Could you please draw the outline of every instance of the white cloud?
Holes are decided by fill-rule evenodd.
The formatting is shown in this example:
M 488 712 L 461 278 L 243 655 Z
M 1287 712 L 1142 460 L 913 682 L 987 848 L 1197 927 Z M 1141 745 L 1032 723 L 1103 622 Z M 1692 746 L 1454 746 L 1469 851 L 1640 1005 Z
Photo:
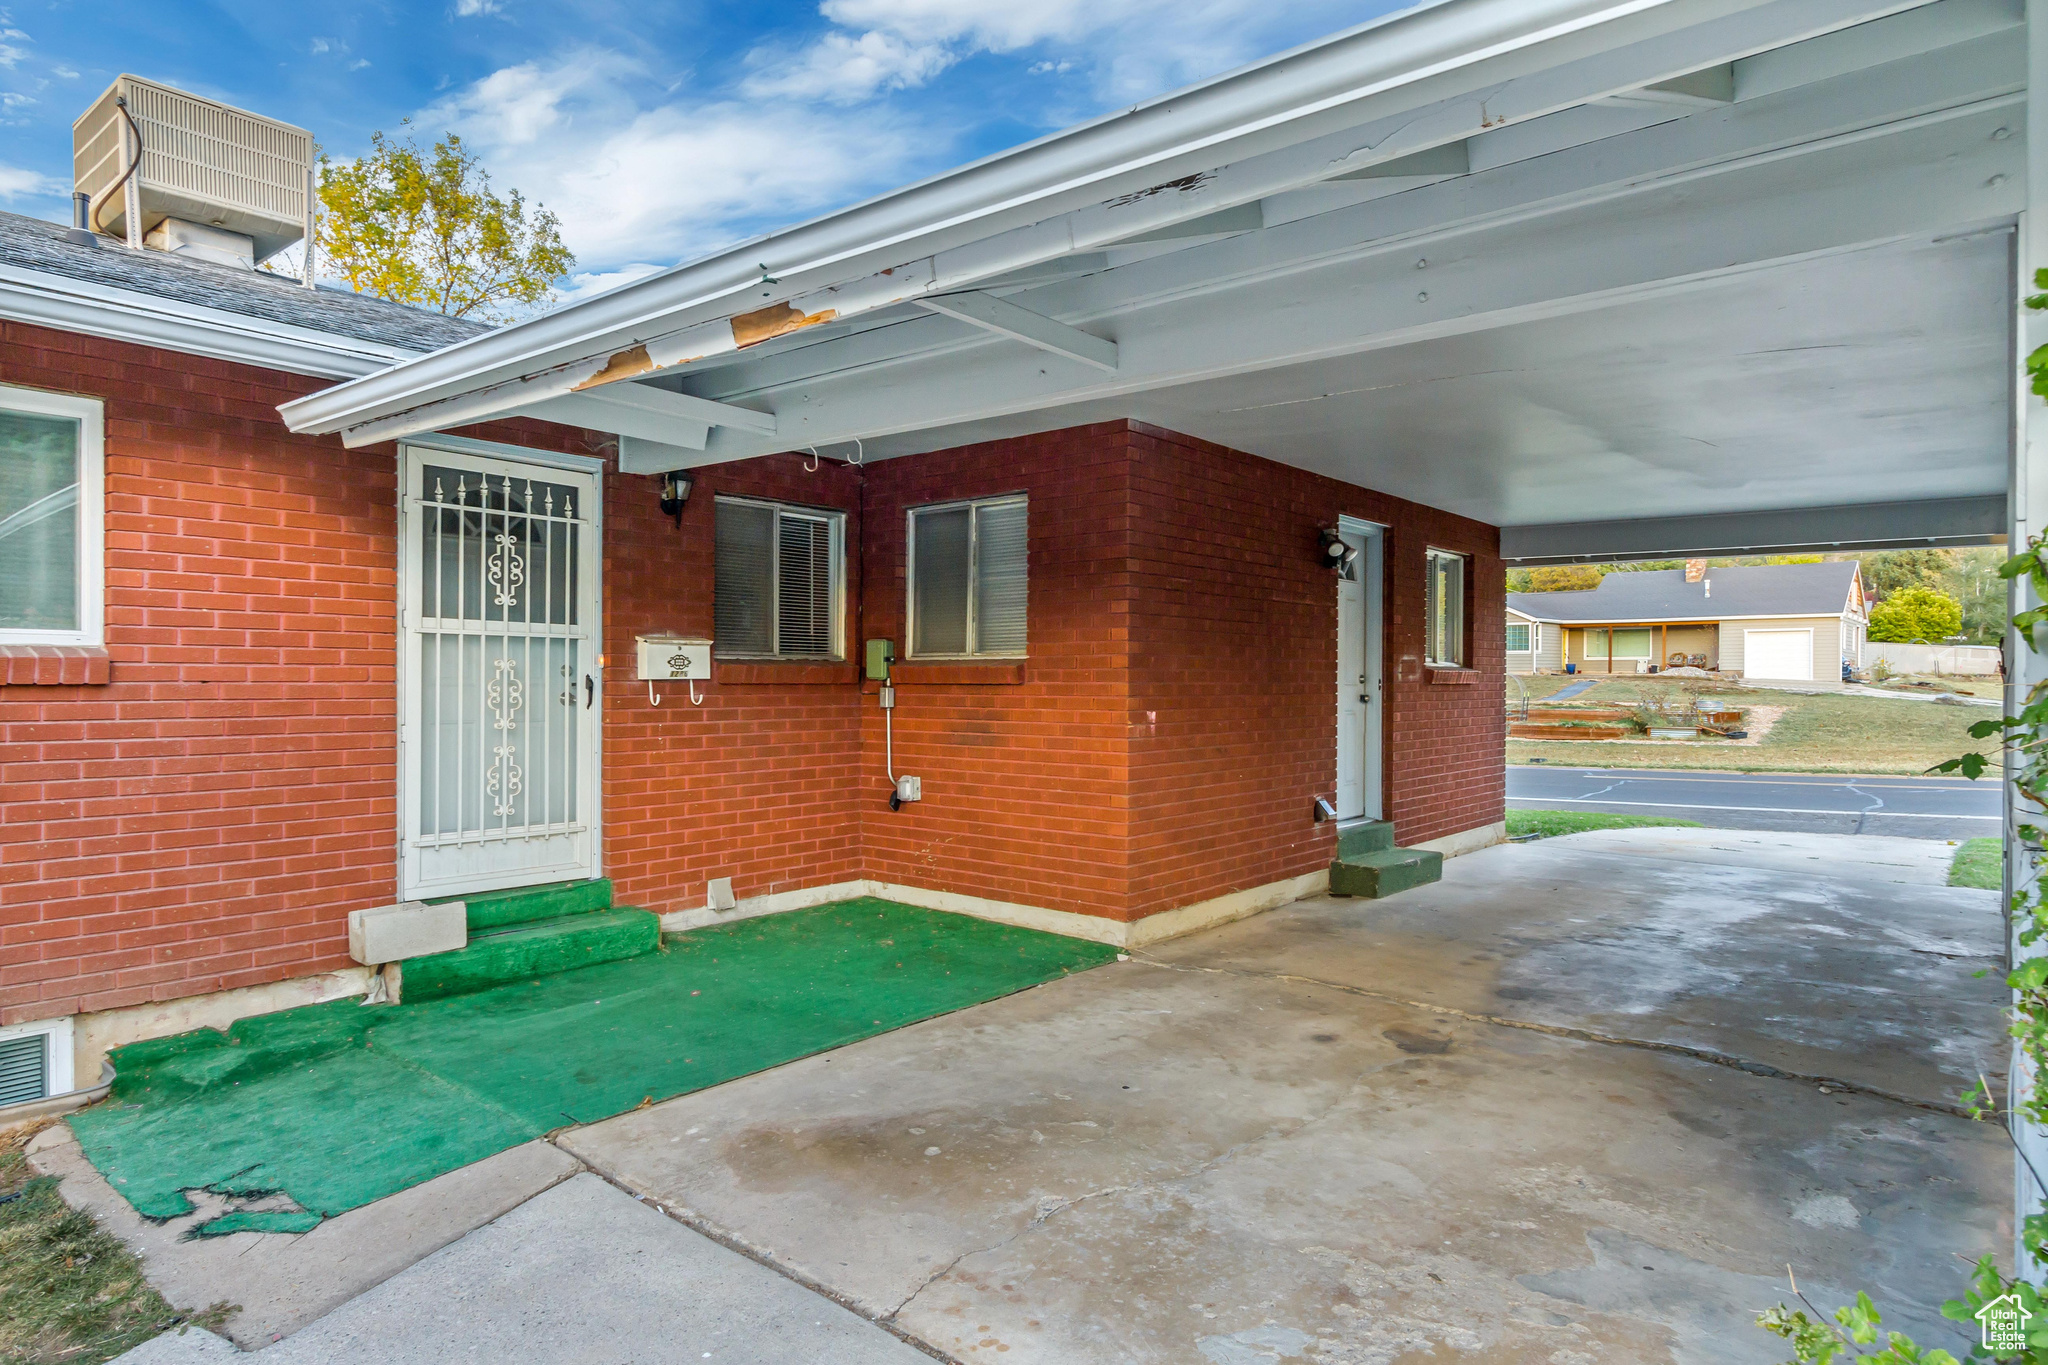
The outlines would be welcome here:
M 0 163 L 0 200 L 10 200 L 24 196 L 62 193 L 69 187 L 56 178 L 36 171 Z
M 831 31 L 795 57 L 758 51 L 751 59 L 757 69 L 741 84 L 743 93 L 756 98 L 820 99 L 853 104 L 881 90 L 921 86 L 956 59 L 942 43 L 911 43 L 891 34 L 871 30 L 857 35 Z
M 944 137 L 921 136 L 888 111 L 828 114 L 798 105 L 679 98 L 656 84 L 639 64 L 613 51 L 575 52 L 550 65 L 532 62 L 500 70 L 416 116 L 426 137 L 455 130 L 479 153 L 499 189 L 517 188 L 561 217 L 563 237 L 587 270 L 609 275 L 628 261 L 691 259 L 739 237 L 813 215 L 899 181 L 916 158 L 944 150 Z
M 560 291 L 558 303 L 576 302 L 659 272 L 666 267 L 644 262 L 636 262 L 613 270 L 598 272 L 579 272 L 569 277 L 567 286 Z
M 1084 67 L 1093 77 L 1101 98 L 1119 102 L 1148 96 L 1237 65 L 1282 46 L 1294 35 L 1334 30 L 1364 17 L 1354 0 L 1298 0 L 1294 5 L 1274 5 L 1268 0 L 1038 0 L 1034 3 L 991 4 L 984 0 L 823 0 L 819 13 L 836 26 L 785 66 L 793 72 L 844 72 L 854 87 L 865 70 L 856 59 L 864 52 L 918 54 L 916 63 L 905 61 L 866 87 L 868 91 L 919 85 L 952 64 L 979 53 L 1008 54 L 1036 48 L 1068 48 L 1028 67 L 1031 74 L 1057 74 Z M 775 93 L 831 100 L 848 99 L 826 80 L 809 91 L 795 79 L 778 85 Z
M 499 13 L 501 7 L 496 0 L 456 0 L 454 13 L 459 17 L 474 17 Z

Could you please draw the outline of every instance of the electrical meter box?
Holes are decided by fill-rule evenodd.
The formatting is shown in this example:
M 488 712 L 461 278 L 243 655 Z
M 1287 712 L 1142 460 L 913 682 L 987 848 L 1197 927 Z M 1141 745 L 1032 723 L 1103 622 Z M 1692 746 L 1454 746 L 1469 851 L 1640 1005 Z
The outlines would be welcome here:
M 866 640 L 865 653 L 865 676 L 867 680 L 887 683 L 890 679 L 891 668 L 895 660 L 893 641 L 882 638 Z
M 637 678 L 650 681 L 683 680 L 710 681 L 712 640 L 664 635 L 637 637 Z

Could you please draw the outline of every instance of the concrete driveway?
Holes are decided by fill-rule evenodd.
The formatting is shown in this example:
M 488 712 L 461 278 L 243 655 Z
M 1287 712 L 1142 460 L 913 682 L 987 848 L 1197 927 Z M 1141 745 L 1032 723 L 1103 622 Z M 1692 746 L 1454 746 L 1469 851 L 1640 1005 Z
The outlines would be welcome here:
M 1976 1071 L 2003 1072 L 1997 979 L 1972 977 L 2000 951 L 1996 894 L 1943 887 L 1946 844 L 1884 838 L 1647 830 L 1495 848 L 1452 861 L 1442 884 L 1384 902 L 1310 900 L 1076 977 L 557 1137 L 557 1144 L 630 1190 L 958 1360 L 1089 1362 L 1281 1361 L 1774 1362 L 1785 1356 L 1750 1320 L 1783 1297 L 1786 1264 L 1823 1307 L 1866 1287 L 1907 1331 L 1962 1350 L 1935 1310 L 1972 1257 L 2010 1247 L 2011 1152 L 2002 1133 L 1944 1110 Z

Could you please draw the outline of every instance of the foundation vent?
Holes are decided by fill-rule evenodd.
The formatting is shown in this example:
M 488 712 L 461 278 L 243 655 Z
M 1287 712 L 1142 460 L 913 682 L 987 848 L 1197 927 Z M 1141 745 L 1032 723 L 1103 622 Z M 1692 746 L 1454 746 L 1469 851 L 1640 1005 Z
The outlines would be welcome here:
M 142 156 L 135 178 L 139 202 L 139 238 L 155 232 L 170 220 L 247 237 L 259 262 L 303 237 L 314 142 L 308 131 L 124 73 L 78 118 L 73 127 L 75 188 L 91 196 L 93 229 L 115 236 L 128 236 L 127 196 L 120 182 L 133 156 L 130 128 L 118 101 L 125 100 L 141 139 Z
M 50 1037 L 45 1032 L 0 1039 L 0 1107 L 42 1099 L 48 1096 L 49 1067 L 48 1060 Z

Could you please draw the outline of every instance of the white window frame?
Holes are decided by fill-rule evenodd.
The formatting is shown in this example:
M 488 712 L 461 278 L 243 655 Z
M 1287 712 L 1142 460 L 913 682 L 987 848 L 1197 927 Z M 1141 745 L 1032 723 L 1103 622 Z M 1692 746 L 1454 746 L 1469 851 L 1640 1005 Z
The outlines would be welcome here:
M 1459 565 L 1458 596 L 1455 646 L 1461 658 L 1447 659 L 1434 657 L 1430 648 L 1430 636 L 1433 626 L 1425 611 L 1424 632 L 1424 653 L 1427 666 L 1437 668 L 1469 668 L 1469 640 L 1471 623 L 1467 619 L 1466 598 L 1470 590 L 1471 556 L 1462 553 L 1431 546 L 1426 548 L 1425 573 L 1434 576 L 1434 562 L 1440 559 L 1456 561 Z M 1425 585 L 1425 605 L 1429 596 Z
M 978 643 L 977 600 L 980 574 L 979 517 L 973 514 L 982 507 L 1020 505 L 1028 508 L 1027 494 L 1009 494 L 928 504 L 906 509 L 905 657 L 937 661 L 1026 659 L 1029 655 L 1028 598 L 1029 588 L 1028 537 L 1026 575 L 1027 611 L 1026 649 L 1012 652 L 982 651 L 971 647 Z M 966 637 L 971 649 L 961 653 L 918 653 L 913 650 L 916 637 L 916 518 L 922 514 L 969 509 L 970 538 L 969 577 L 966 594 L 967 625 Z
M 781 522 L 785 513 L 810 521 L 824 520 L 828 526 L 831 581 L 831 652 L 827 655 L 794 654 L 779 652 L 743 652 L 722 650 L 714 639 L 713 652 L 715 659 L 745 662 L 834 663 L 846 661 L 846 630 L 845 512 L 837 509 L 814 507 L 748 496 L 718 494 L 714 499 L 715 506 L 731 505 L 745 505 L 769 509 L 776 515 L 771 535 L 771 569 L 767 595 L 770 609 L 770 639 L 780 645 L 780 618 Z M 714 615 L 716 570 L 714 565 Z M 717 531 L 714 523 L 714 553 Z
M 1649 633 L 1647 652 L 1642 654 L 1611 654 L 1612 660 L 1623 662 L 1645 662 L 1654 661 L 1656 657 L 1656 628 L 1651 626 L 1610 627 L 1586 627 L 1582 644 L 1582 652 L 1585 659 L 1609 662 L 1613 644 L 1613 636 L 1617 630 L 1636 631 L 1640 629 Z M 1601 632 L 1606 638 L 1608 652 L 1595 656 L 1590 651 L 1590 642 L 1595 632 Z
M 79 628 L 72 630 L 44 630 L 0 627 L 0 645 L 42 644 L 98 647 L 104 644 L 105 567 L 104 558 L 104 404 L 98 399 L 0 384 L 0 410 L 77 419 L 80 424 L 78 526 L 78 558 Z
M 1505 647 L 1507 653 L 1534 653 L 1536 649 L 1536 628 L 1533 623 L 1517 621 L 1508 621 L 1505 630 L 1511 631 L 1520 626 L 1527 634 L 1528 644 L 1518 649 L 1510 643 Z

